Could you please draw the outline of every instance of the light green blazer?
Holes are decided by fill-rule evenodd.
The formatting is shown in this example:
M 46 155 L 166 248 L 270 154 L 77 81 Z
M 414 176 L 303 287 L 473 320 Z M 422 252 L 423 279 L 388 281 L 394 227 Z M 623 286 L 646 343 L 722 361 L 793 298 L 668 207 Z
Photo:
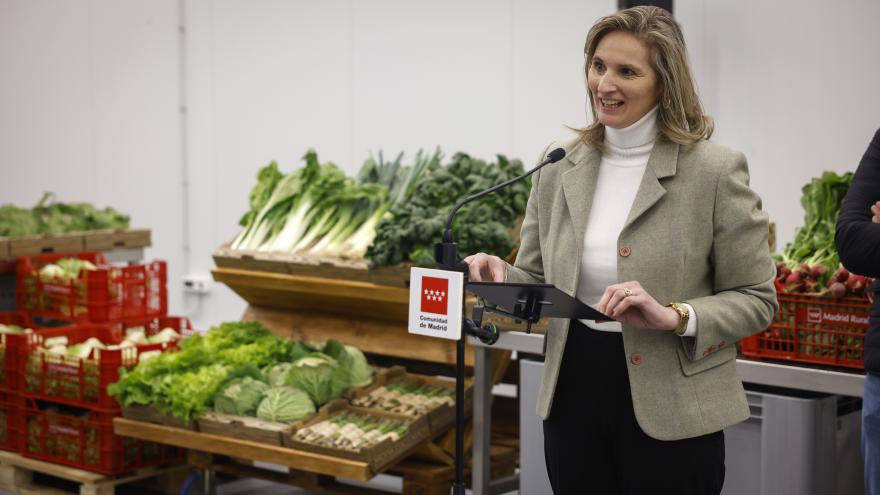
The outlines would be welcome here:
M 736 342 L 767 327 L 778 308 L 773 282 L 775 270 L 768 250 L 768 216 L 761 209 L 761 199 L 750 189 L 747 162 L 742 154 L 705 140 L 692 145 L 680 145 L 658 138 L 623 230 L 618 237 L 618 281 L 637 280 L 659 303 L 687 302 L 697 315 L 697 336 L 681 338 L 671 332 L 623 327 L 624 356 L 628 369 L 635 415 L 643 431 L 655 439 L 673 440 L 713 433 L 750 417 L 745 395 L 735 364 Z M 519 253 L 513 266 L 508 266 L 507 279 L 513 282 L 551 283 L 571 295 L 576 294 L 585 229 L 598 176 L 601 152 L 575 139 L 551 144 L 545 152 L 560 146 L 566 150 L 566 158 L 535 173 L 522 229 Z M 538 415 L 548 418 L 569 328 L 570 319 L 553 319 L 545 340 L 545 369 L 537 406 Z M 603 397 L 594 397 L 596 407 L 602 407 Z

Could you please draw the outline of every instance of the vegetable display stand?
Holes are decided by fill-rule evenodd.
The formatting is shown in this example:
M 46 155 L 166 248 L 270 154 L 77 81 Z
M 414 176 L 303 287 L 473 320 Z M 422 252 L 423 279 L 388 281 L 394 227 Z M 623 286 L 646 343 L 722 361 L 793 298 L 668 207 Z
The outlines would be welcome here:
M 218 266 L 212 271 L 216 281 L 225 283 L 250 303 L 242 321 L 258 321 L 276 335 L 302 341 L 323 341 L 335 339 L 360 349 L 373 364 L 384 366 L 403 364 L 410 370 L 428 375 L 450 374 L 456 359 L 456 342 L 425 338 L 407 333 L 408 289 L 369 282 Z M 121 435 L 188 448 L 190 464 L 230 474 L 276 480 L 283 478 L 286 483 L 323 491 L 353 493 L 350 486 L 336 484 L 333 476 L 365 482 L 380 473 L 367 461 L 260 442 L 160 424 L 152 420 L 137 420 L 127 417 L 114 419 L 115 432 Z M 454 443 L 451 429 L 435 433 L 428 423 L 426 438 L 416 445 L 393 452 L 396 458 L 392 463 L 376 465 L 383 471 L 403 476 L 404 494 L 440 493 L 445 487 L 446 494 L 454 473 L 451 461 Z M 499 451 L 497 465 L 508 474 L 513 474 L 517 452 L 516 447 L 493 447 L 493 455 Z M 508 351 L 490 351 L 497 357 L 492 360 L 494 384 L 499 382 L 510 359 Z M 282 474 L 250 465 L 253 460 L 289 467 L 291 472 Z M 474 363 L 473 349 L 468 347 L 465 363 L 471 368 Z M 229 459 L 247 460 L 244 464 Z M 467 426 L 467 439 L 472 438 Z M 376 489 L 363 492 L 376 494 Z
M 23 399 L 20 394 L 5 388 L 0 388 L 0 450 L 17 452 L 22 448 L 21 439 L 21 426 L 17 424 L 22 418 L 24 403 Z
M 182 461 L 183 453 L 180 449 L 161 444 L 119 436 L 113 433 L 113 419 L 120 414 L 118 410 L 88 409 L 68 409 L 27 399 L 25 403 L 23 423 L 24 427 L 22 452 L 24 456 L 106 474 L 118 474 L 146 467 Z
M 133 368 L 145 352 L 161 352 L 176 346 L 176 342 L 134 344 L 124 347 L 118 346 L 126 339 L 123 329 L 96 324 L 85 324 L 44 330 L 28 335 L 27 342 L 18 360 L 24 364 L 23 392 L 26 397 L 56 402 L 78 407 L 119 408 L 117 401 L 107 394 L 107 386 L 119 380 L 120 368 Z M 56 352 L 45 346 L 54 342 L 64 342 L 60 351 Z M 116 349 L 100 348 L 95 345 L 87 346 L 96 340 L 105 346 L 116 345 Z M 79 354 L 71 354 L 66 346 L 79 345 Z
M 71 321 L 108 322 L 140 317 L 162 316 L 167 313 L 167 267 L 163 260 L 121 267 L 105 265 L 105 257 L 97 253 L 79 253 L 75 255 L 56 254 L 19 257 L 17 268 L 17 289 L 18 307 L 36 316 Z M 92 270 L 81 270 L 75 279 L 48 276 L 39 272 L 43 267 L 70 256 L 85 260 L 99 266 Z
M 864 340 L 867 329 L 871 304 L 865 297 L 838 298 L 800 294 L 790 294 L 778 292 L 779 310 L 768 330 L 742 340 L 741 349 L 745 356 L 780 359 L 806 363 L 829 365 L 860 369 L 864 369 Z

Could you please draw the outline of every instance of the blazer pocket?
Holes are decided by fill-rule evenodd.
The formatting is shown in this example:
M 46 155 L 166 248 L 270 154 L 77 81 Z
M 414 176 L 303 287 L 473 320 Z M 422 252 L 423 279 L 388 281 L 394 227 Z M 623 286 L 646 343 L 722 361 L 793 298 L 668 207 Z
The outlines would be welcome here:
M 736 358 L 736 350 L 735 346 L 729 346 L 715 352 L 710 355 L 695 361 L 690 359 L 684 350 L 680 348 L 676 348 L 683 374 L 686 376 L 691 376 L 719 366 L 728 362 Z

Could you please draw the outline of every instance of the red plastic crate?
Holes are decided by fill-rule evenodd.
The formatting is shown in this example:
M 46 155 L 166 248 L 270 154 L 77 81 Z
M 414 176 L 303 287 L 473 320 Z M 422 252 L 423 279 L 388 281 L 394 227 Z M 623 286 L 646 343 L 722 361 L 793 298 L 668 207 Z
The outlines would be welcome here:
M 782 359 L 805 363 L 824 364 L 860 369 L 864 369 L 864 340 L 872 304 L 864 297 L 837 298 L 794 294 L 778 293 L 779 311 L 768 329 L 758 334 L 742 340 L 741 347 L 742 353 L 748 356 Z
M 61 320 L 98 323 L 135 318 L 162 316 L 167 313 L 167 267 L 164 260 L 126 266 L 107 265 L 104 256 L 98 253 L 78 253 L 74 254 L 52 254 L 19 257 L 17 267 L 17 295 L 18 309 L 27 311 L 33 315 Z M 40 269 L 61 259 L 72 257 L 87 260 L 96 265 L 99 269 L 81 272 L 77 280 L 43 279 L 39 276 Z
M 47 338 L 63 336 L 68 338 L 68 346 L 84 342 L 90 338 L 96 338 L 106 345 L 118 344 L 124 340 L 125 332 L 121 326 L 114 327 L 97 324 L 84 324 L 59 328 L 45 329 L 30 335 L 19 358 L 23 366 L 22 393 L 27 398 L 47 400 L 79 407 L 119 408 L 117 401 L 107 393 L 107 386 L 119 380 L 120 368 L 131 369 L 137 364 L 141 354 L 150 351 L 163 351 L 177 346 L 176 342 L 139 345 L 115 350 L 94 350 L 88 358 L 49 353 L 38 350 Z M 169 318 L 167 322 L 189 325 L 188 320 Z M 157 324 L 148 326 L 147 335 L 151 335 L 161 327 Z
M 19 360 L 20 350 L 27 341 L 27 336 L 24 334 L 10 334 L 0 333 L 0 387 L 14 391 L 20 391 L 21 387 L 20 381 L 22 368 Z M 16 325 L 26 328 L 34 328 L 26 313 L 22 312 L 0 312 L 0 324 L 9 325 Z
M 20 439 L 21 425 L 15 423 L 21 421 L 23 413 L 23 399 L 20 394 L 5 388 L 0 388 L 0 450 L 19 452 L 22 446 Z
M 120 410 L 84 409 L 68 409 L 27 399 L 24 406 L 24 415 L 19 424 L 23 427 L 20 437 L 22 455 L 29 457 L 104 474 L 119 474 L 146 467 L 183 462 L 183 450 L 175 447 L 119 436 L 113 433 L 113 418 L 120 416 Z
M 122 329 L 124 335 L 124 331 L 136 327 L 140 327 L 144 328 L 146 335 L 153 335 L 166 328 L 171 328 L 178 332 L 184 338 L 188 337 L 197 332 L 192 327 L 188 318 L 175 316 L 165 316 L 161 317 L 131 318 L 120 323 L 112 324 L 111 326 Z

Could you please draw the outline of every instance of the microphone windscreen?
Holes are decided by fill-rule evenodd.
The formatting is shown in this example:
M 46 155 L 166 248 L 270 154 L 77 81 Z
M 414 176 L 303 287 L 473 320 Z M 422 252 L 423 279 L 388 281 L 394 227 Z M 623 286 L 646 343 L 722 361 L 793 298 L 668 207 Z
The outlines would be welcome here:
M 554 163 L 560 160 L 565 157 L 566 153 L 563 148 L 556 148 L 549 153 L 547 157 L 550 163 Z

